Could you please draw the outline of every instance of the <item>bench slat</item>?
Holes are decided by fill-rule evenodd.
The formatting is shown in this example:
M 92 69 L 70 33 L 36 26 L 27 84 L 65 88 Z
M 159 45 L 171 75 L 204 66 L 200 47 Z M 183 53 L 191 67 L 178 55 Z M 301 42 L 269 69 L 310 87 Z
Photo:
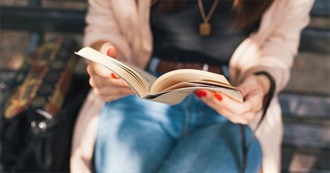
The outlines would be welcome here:
M 299 147 L 292 147 L 283 145 L 282 148 L 282 158 L 281 162 L 282 168 L 282 172 L 303 173 L 312 173 L 310 172 L 319 173 L 329 173 L 330 171 L 330 166 L 329 161 L 330 159 L 329 150 L 316 149 Z
M 311 13 L 312 16 L 319 16 L 330 17 L 330 1 L 328 0 L 315 0 L 315 2 L 312 8 Z
M 324 96 L 310 95 L 294 93 L 281 93 L 279 96 L 279 100 L 281 105 L 282 111 L 282 113 L 286 116 L 304 117 L 325 118 L 330 118 L 330 97 L 328 96 Z
M 36 8 L 29 7 L 31 8 L 23 7 L 14 7 L 1 6 L 1 12 L 0 10 L 1 19 L 1 29 L 7 29 L 22 30 L 40 32 L 63 32 L 82 33 L 84 28 L 86 24 L 85 21 L 85 17 L 86 11 L 82 10 L 55 9 L 44 8 L 34 7 Z
M 314 125 L 298 123 L 285 123 L 284 126 L 284 133 L 283 144 L 286 145 L 300 147 L 316 148 L 323 149 L 330 149 L 330 127 L 328 126 Z
M 316 29 L 308 28 L 304 30 L 303 31 L 301 35 L 301 40 L 299 49 L 303 51 L 309 51 L 323 53 L 330 53 L 330 30 L 328 29 Z

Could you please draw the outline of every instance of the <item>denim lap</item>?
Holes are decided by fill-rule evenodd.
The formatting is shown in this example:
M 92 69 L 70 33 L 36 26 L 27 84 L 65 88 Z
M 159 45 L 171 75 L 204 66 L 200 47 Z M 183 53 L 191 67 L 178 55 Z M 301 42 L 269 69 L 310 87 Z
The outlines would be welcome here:
M 174 149 L 171 152 L 171 154 L 160 170 L 160 173 L 239 173 L 242 165 L 242 154 L 239 131 L 239 126 L 226 122 L 228 123 L 213 124 L 199 129 L 186 136 L 178 142 Z M 261 167 L 261 161 L 262 157 L 259 144 L 256 139 L 249 151 L 248 158 L 249 163 L 245 171 L 247 173 L 256 173 Z M 246 127 L 245 130 L 249 132 L 246 133 L 246 137 L 250 137 L 252 131 Z
M 174 173 L 178 172 L 186 173 L 203 172 L 207 173 L 216 172 L 238 172 L 242 161 L 242 156 L 239 126 L 231 123 L 212 109 L 210 108 L 193 95 L 189 95 L 182 103 L 173 106 L 140 99 L 136 96 L 129 96 L 106 104 L 101 113 L 97 133 L 95 149 L 95 166 L 96 172 L 137 173 L 153 173 L 157 172 L 166 173 Z M 247 172 L 256 172 L 260 169 L 262 156 L 260 145 L 256 139 L 249 150 Z M 247 140 L 252 133 L 250 129 L 246 126 Z

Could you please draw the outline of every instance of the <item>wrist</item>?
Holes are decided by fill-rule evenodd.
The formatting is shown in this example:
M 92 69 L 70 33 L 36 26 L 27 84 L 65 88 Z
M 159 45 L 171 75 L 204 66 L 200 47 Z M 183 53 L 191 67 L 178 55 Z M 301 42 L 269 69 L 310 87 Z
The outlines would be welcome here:
M 268 72 L 264 71 L 258 71 L 260 72 L 255 72 L 254 75 L 258 77 L 258 76 L 262 78 L 258 78 L 262 84 L 263 89 L 264 93 L 264 100 L 265 110 L 267 110 L 270 103 L 275 93 L 276 89 L 276 84 L 274 79 Z M 263 77 L 265 77 L 267 79 L 266 81 Z M 265 114 L 265 113 L 266 112 L 262 113 Z M 260 76 L 264 76 L 262 77 Z
M 271 82 L 269 78 L 267 78 L 269 77 L 263 74 L 260 74 L 256 73 L 255 76 L 256 77 L 259 84 L 261 85 L 264 95 L 267 95 L 269 93 L 271 86 Z

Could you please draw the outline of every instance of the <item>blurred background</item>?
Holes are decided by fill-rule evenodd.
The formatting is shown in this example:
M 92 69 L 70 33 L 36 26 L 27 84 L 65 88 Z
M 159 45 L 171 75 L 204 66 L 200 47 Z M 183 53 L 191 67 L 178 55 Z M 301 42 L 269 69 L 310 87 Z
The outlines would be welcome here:
M 292 76 L 288 85 L 280 95 L 285 131 L 282 150 L 282 168 L 283 172 L 330 172 L 330 56 L 330 0 L 316 0 L 311 13 L 311 21 L 309 25 L 302 33 L 300 50 L 292 69 Z M 84 17 L 87 7 L 86 0 L 0 0 L 0 73 L 0 104 L 4 101 L 4 96 L 8 91 L 10 86 L 8 81 L 12 80 L 16 73 L 21 67 L 27 54 L 31 52 L 42 43 L 52 38 L 62 36 L 76 40 L 80 46 L 84 24 L 85 26 Z M 85 66 L 83 62 L 79 61 L 74 70 L 75 75 L 84 76 L 86 77 Z

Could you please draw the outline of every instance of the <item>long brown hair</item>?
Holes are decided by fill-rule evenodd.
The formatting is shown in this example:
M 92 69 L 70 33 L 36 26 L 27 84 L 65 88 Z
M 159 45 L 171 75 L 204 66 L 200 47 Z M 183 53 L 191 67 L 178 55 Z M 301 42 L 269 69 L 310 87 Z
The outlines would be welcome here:
M 233 24 L 233 28 L 237 29 L 241 29 L 247 27 L 247 26 L 261 18 L 261 17 L 265 12 L 271 5 L 274 0 L 232 0 L 233 2 L 233 8 L 236 12 L 236 18 Z M 182 8 L 184 5 L 186 0 L 152 0 L 153 4 L 157 2 L 161 5 L 158 6 L 158 11 L 162 13 L 164 12 L 168 12 L 174 9 L 175 8 Z

